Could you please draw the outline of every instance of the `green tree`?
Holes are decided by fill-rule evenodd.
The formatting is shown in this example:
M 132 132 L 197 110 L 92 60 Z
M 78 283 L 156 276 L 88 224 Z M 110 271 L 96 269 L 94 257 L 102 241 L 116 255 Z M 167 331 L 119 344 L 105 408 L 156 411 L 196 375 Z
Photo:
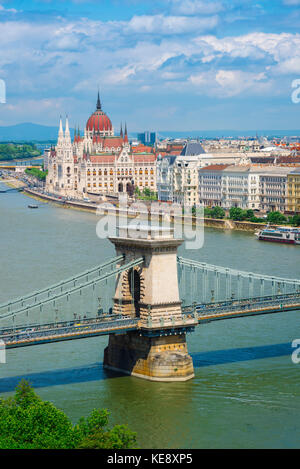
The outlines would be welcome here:
M 138 187 L 136 187 L 135 192 L 135 193 L 139 199 L 146 200 L 157 200 L 157 193 L 153 191 L 151 191 L 149 187 L 144 187 L 142 194 L 140 190 Z
M 81 418 L 78 425 L 78 428 L 82 436 L 82 439 L 78 447 L 82 449 L 125 449 L 134 448 L 136 443 L 136 434 L 129 429 L 127 425 L 116 425 L 111 430 L 107 429 L 109 418 L 109 413 L 106 408 L 98 410 L 94 409 L 88 418 Z
M 246 211 L 246 219 L 249 220 L 254 217 L 254 213 L 253 210 L 249 209 L 247 210 Z
M 294 215 L 294 216 L 290 218 L 290 223 L 296 226 L 300 226 L 300 215 Z
M 215 206 L 211 211 L 211 216 L 212 218 L 221 219 L 225 217 L 225 212 L 223 208 L 218 206 Z
M 150 197 L 151 196 L 151 192 L 149 188 L 148 187 L 144 187 L 143 192 L 143 193 L 146 197 Z
M 245 210 L 242 209 L 238 207 L 232 207 L 230 210 L 229 215 L 230 219 L 238 221 L 241 221 L 245 219 L 247 215 Z
M 32 143 L 28 143 L 24 144 L 18 143 L 0 143 L 0 160 L 9 160 L 25 158 L 31 158 L 36 157 L 41 155 L 41 152 L 37 149 L 36 145 Z
M 255 223 L 265 223 L 265 219 L 263 218 L 261 218 L 253 216 L 249 221 Z
M 0 399 L 0 449 L 32 449 L 37 448 L 46 449 L 50 448 L 54 449 L 73 448 L 79 443 L 81 435 L 77 430 L 74 430 L 71 422 L 65 414 L 48 401 L 44 402 L 34 392 L 27 382 L 22 381 L 16 389 L 16 393 L 14 397 L 6 400 Z
M 250 220 L 255 218 L 253 210 L 251 209 L 244 210 L 238 207 L 232 207 L 230 210 L 229 218 L 233 220 L 240 221 Z
M 207 218 L 211 218 L 212 216 L 212 209 L 205 207 L 204 210 L 204 217 Z
M 25 173 L 38 179 L 45 182 L 48 171 L 43 171 L 37 168 L 27 168 L 25 171 Z
M 113 429 L 106 431 L 102 428 L 97 429 L 93 431 L 89 432 L 89 434 L 84 437 L 78 447 L 80 449 L 134 449 L 136 444 L 136 434 L 131 431 L 126 425 L 116 425 Z
M 281 213 L 277 211 L 272 212 L 268 213 L 267 217 L 267 221 L 274 224 L 278 224 L 285 223 L 287 222 L 287 218 Z
M 51 403 L 40 398 L 26 381 L 22 381 L 17 387 L 15 396 L 5 399 L 0 399 L 0 449 L 61 449 L 84 448 L 107 448 L 122 449 L 133 448 L 136 443 L 136 434 L 125 425 L 117 425 L 108 430 L 109 413 L 106 409 L 94 410 L 89 417 L 80 419 L 79 423 L 74 426 L 68 417 Z

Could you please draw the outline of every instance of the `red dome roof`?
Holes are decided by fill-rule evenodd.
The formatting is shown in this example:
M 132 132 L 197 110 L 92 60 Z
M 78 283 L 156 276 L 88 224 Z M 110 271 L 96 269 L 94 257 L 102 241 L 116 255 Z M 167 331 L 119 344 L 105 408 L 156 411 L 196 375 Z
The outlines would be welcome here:
M 97 109 L 91 116 L 88 120 L 86 126 L 86 130 L 99 132 L 100 131 L 112 131 L 112 124 L 108 116 L 101 110 Z

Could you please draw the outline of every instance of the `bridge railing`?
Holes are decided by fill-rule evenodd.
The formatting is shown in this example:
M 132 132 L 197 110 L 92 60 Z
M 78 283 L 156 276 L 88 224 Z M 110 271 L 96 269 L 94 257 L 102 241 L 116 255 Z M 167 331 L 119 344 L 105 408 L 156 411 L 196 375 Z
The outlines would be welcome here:
M 95 320 L 87 322 L 83 324 L 66 324 L 58 325 L 56 324 L 48 325 L 48 327 L 39 327 L 21 330 L 11 331 L 7 331 L 7 333 L 0 334 L 0 338 L 6 344 L 30 341 L 36 341 L 40 339 L 51 338 L 56 336 L 65 337 L 73 335 L 88 335 L 89 332 L 98 332 L 109 333 L 109 331 L 128 329 L 134 329 L 137 327 L 138 319 L 126 318 L 102 322 L 104 321 L 98 321 L 96 317 Z
M 269 310 L 273 308 L 287 309 L 291 306 L 295 306 L 294 310 L 300 309 L 300 292 L 292 295 L 281 295 L 277 297 L 273 297 L 265 298 L 266 297 L 245 300 L 241 301 L 231 301 L 215 303 L 201 304 L 199 305 L 195 304 L 184 307 L 183 310 L 184 314 L 188 314 L 192 311 L 197 314 L 198 317 L 208 317 L 217 313 L 222 313 L 238 311 L 243 311 L 241 312 L 250 311 Z
M 42 289 L 12 300 L 0 305 L 0 319 L 5 315 L 16 312 L 25 307 L 31 308 L 45 300 L 51 299 L 62 293 L 65 293 L 73 287 L 83 287 L 88 282 L 93 279 L 96 279 L 103 275 L 109 269 L 113 268 L 116 263 L 121 262 L 124 256 L 118 256 L 102 264 L 85 271 L 79 274 Z
M 180 295 L 184 305 L 191 304 L 193 301 L 199 304 L 230 300 L 241 300 L 245 298 L 276 296 L 283 294 L 290 294 L 300 292 L 300 279 L 290 279 L 253 273 L 212 265 L 178 257 L 178 268 Z
M 51 289 L 51 294 L 42 296 L 38 302 L 36 295 L 31 303 L 20 307 L 12 311 L 7 312 L 0 317 L 0 330 L 6 328 L 10 328 L 14 330 L 24 327 L 28 327 L 33 323 L 38 324 L 57 323 L 74 320 L 89 319 L 105 311 L 109 313 L 112 309 L 112 299 L 114 294 L 116 278 L 125 270 L 129 270 L 140 264 L 144 261 L 142 257 L 131 262 L 117 266 L 104 270 L 97 269 L 95 275 L 86 276 L 83 283 L 78 282 L 69 284 L 67 290 L 57 289 L 54 294 Z M 112 262 L 120 261 L 124 257 L 118 257 Z

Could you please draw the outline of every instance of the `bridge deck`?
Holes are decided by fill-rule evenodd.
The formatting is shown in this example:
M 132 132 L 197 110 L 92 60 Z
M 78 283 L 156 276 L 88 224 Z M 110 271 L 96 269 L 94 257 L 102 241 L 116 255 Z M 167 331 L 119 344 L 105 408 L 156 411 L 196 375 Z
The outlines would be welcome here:
M 83 321 L 81 324 L 69 323 L 65 323 L 42 325 L 32 325 L 28 328 L 19 330 L 13 330 L 9 329 L 0 331 L 0 339 L 4 342 L 7 349 L 61 341 L 78 339 L 111 334 L 123 333 L 140 329 L 139 319 L 126 318 L 122 319 L 121 318 L 104 321 L 98 318 L 91 318 Z M 205 305 L 196 305 L 185 307 L 183 317 L 189 317 L 191 314 L 196 315 L 199 324 L 207 323 L 213 321 L 259 315 L 279 313 L 300 310 L 300 295 L 298 294 L 293 297 L 289 296 L 283 303 L 283 298 L 277 299 L 266 299 L 254 302 L 247 302 L 227 301 L 219 304 L 213 303 Z M 160 324 L 161 330 L 174 327 L 174 326 L 166 324 Z M 183 325 L 188 325 L 189 321 L 184 319 Z M 194 311 L 192 314 L 191 309 L 192 307 Z
M 124 333 L 128 331 L 137 329 L 137 319 L 124 319 L 115 321 L 99 322 L 95 319 L 87 321 L 79 325 L 61 325 L 57 326 L 53 324 L 46 327 L 42 326 L 42 327 L 37 326 L 29 329 L 19 331 L 9 332 L 0 336 L 0 339 L 3 340 L 7 349 L 41 344 L 55 342 L 85 338 L 97 336 L 106 335 L 113 333 Z
M 292 304 L 272 306 L 261 308 L 256 307 L 251 309 L 242 309 L 244 310 L 239 309 L 236 311 L 229 311 L 217 313 L 212 313 L 198 317 L 199 324 L 218 320 L 238 318 L 248 316 L 262 315 L 269 314 L 280 313 L 284 312 L 300 310 L 300 302 Z

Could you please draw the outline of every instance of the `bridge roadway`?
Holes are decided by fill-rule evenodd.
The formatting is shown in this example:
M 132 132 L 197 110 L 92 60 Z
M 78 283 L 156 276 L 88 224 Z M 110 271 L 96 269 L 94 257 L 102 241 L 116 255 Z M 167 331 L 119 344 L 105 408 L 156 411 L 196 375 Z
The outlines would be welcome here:
M 228 301 L 219 302 L 202 305 L 193 305 L 198 315 L 198 324 L 219 320 L 237 318 L 249 316 L 279 313 L 300 310 L 300 293 L 292 293 L 283 295 L 260 297 L 242 300 L 237 300 L 233 299 Z M 186 312 L 186 307 L 182 309 Z
M 137 328 L 138 319 L 134 319 L 126 317 L 122 318 L 120 316 L 111 318 L 107 317 L 107 319 L 97 317 L 78 321 L 69 321 L 40 325 L 36 324 L 32 324 L 23 329 L 19 328 L 14 330 L 8 329 L 4 329 L 0 331 L 0 338 L 5 344 L 5 349 L 29 346 L 60 341 L 77 339 L 103 335 L 107 335 L 111 333 L 124 333 Z
M 119 315 L 109 315 L 76 321 L 69 321 L 42 325 L 34 324 L 21 329 L 4 329 L 0 330 L 0 339 L 4 342 L 7 349 L 75 339 L 126 332 L 141 329 L 138 318 L 123 317 Z M 264 297 L 259 297 L 251 299 L 237 300 L 232 299 L 227 301 L 199 305 L 195 304 L 183 307 L 183 318 L 181 327 L 189 329 L 189 318 L 193 318 L 200 324 L 218 320 L 238 318 L 257 315 L 280 313 L 291 311 L 300 310 L 300 293 Z M 168 334 L 169 329 L 174 332 L 174 325 L 162 322 L 158 324 L 152 324 L 151 328 L 160 330 L 161 335 Z

